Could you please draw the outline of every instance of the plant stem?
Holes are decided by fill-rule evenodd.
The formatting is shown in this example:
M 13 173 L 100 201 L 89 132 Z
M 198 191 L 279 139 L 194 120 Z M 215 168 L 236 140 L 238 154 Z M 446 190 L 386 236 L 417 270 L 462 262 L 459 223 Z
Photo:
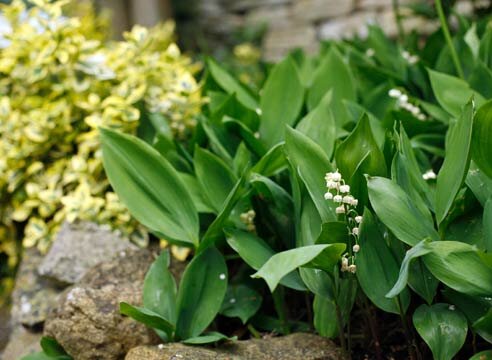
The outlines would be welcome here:
M 253 326 L 254 325 L 248 324 L 247 327 L 250 332 L 253 336 L 255 338 L 259 338 L 257 339 L 261 338 L 261 336 L 260 332 L 257 331 Z
M 455 48 L 452 41 L 447 22 L 443 9 L 441 0 L 435 0 L 436 11 L 437 11 L 440 21 L 442 30 L 446 41 L 450 51 L 453 62 L 459 77 L 464 80 L 464 74 Z
M 344 329 L 343 324 L 343 320 L 341 312 L 339 305 L 336 302 L 335 305 L 336 309 L 337 325 L 339 333 L 340 344 L 341 348 L 345 351 L 347 351 L 346 344 Z
M 274 306 L 281 323 L 282 332 L 285 334 L 289 334 L 290 330 L 287 321 L 287 315 L 286 310 L 284 304 L 284 292 L 282 287 L 278 287 L 272 294 L 272 295 L 274 302 Z
M 379 333 L 377 323 L 374 319 L 372 309 L 371 311 L 370 305 L 366 296 L 364 295 L 359 296 L 362 300 L 362 306 L 366 315 L 367 319 L 374 343 L 375 350 L 376 354 L 376 359 L 381 360 L 383 359 L 381 350 L 381 346 L 379 338 Z
M 401 20 L 401 16 L 399 12 L 399 4 L 398 0 L 392 0 L 392 4 L 393 12 L 395 17 L 395 21 L 397 26 L 398 33 L 398 37 L 400 41 L 403 41 L 405 36 L 404 31 L 404 29 Z
M 400 295 L 398 295 L 397 298 L 399 310 L 405 335 L 409 349 L 409 354 L 411 359 L 422 360 L 422 357 L 420 353 L 417 345 L 414 338 L 409 326 L 408 323 L 405 313 L 403 311 L 403 307 L 401 301 Z

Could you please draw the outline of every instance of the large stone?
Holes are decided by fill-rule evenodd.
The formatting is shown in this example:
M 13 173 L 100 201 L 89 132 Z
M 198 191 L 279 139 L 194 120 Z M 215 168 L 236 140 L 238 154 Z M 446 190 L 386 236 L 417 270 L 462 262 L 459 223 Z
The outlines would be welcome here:
M 64 348 L 71 355 L 77 360 L 96 359 L 117 359 L 123 356 L 129 349 L 138 345 L 156 343 L 158 339 L 154 332 L 143 325 L 127 317 L 122 316 L 119 311 L 119 303 L 123 301 L 138 306 L 142 304 L 142 290 L 144 277 L 154 258 L 148 250 L 122 250 L 116 259 L 100 264 L 89 270 L 80 282 L 69 288 L 62 294 L 58 305 L 50 314 L 45 323 L 45 335 L 54 337 Z
M 291 10 L 291 6 L 264 6 L 253 10 L 245 16 L 245 23 L 253 26 L 267 24 L 269 31 L 276 29 L 283 28 L 287 28 L 292 25 Z
M 18 324 L 22 324 L 31 327 L 42 323 L 46 318 L 49 311 L 56 303 L 58 295 L 62 290 L 54 283 L 38 275 L 37 269 L 42 260 L 42 255 L 34 248 L 24 250 L 23 258 L 16 277 L 15 286 L 12 296 L 11 322 L 14 326 Z
M 288 4 L 297 1 L 295 0 L 236 0 L 232 1 L 228 0 L 223 0 L 224 4 L 227 6 L 228 10 L 239 12 L 245 12 L 251 10 L 251 9 L 265 6 L 278 5 Z
M 315 22 L 329 18 L 338 17 L 349 14 L 355 7 L 355 0 L 349 0 L 297 0 L 293 6 L 293 12 L 296 18 L 309 22 Z
M 277 61 L 284 57 L 288 52 L 294 48 L 301 48 L 311 55 L 318 50 L 318 43 L 314 27 L 307 25 L 302 25 L 298 24 L 291 27 L 273 30 L 268 32 L 265 37 L 263 45 L 264 54 L 263 55 L 266 60 L 273 61 Z
M 203 360 L 294 360 L 333 360 L 344 359 L 342 352 L 331 340 L 313 334 L 301 333 L 297 333 L 286 336 L 262 339 L 256 339 L 226 343 L 216 348 L 210 348 L 184 345 L 179 343 L 173 343 L 162 346 L 140 346 L 131 350 L 126 356 L 124 360 L 166 360 L 170 359 Z
M 52 246 L 40 265 L 38 270 L 41 275 L 55 279 L 61 283 L 72 284 L 81 279 L 90 268 L 117 255 L 123 250 L 136 247 L 118 233 L 111 231 L 110 227 L 106 225 L 98 225 L 94 223 L 88 222 L 71 223 L 65 222 L 62 226 Z

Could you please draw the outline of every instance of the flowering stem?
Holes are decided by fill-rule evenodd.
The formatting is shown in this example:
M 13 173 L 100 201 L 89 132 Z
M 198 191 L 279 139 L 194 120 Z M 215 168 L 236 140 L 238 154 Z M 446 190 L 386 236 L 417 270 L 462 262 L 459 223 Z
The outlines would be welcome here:
M 442 30 L 446 41 L 450 51 L 453 62 L 459 77 L 464 79 L 464 74 L 458 57 L 454 46 L 452 40 L 449 30 L 447 22 L 443 9 L 441 0 L 435 0 L 436 11 L 437 11 L 440 21 Z

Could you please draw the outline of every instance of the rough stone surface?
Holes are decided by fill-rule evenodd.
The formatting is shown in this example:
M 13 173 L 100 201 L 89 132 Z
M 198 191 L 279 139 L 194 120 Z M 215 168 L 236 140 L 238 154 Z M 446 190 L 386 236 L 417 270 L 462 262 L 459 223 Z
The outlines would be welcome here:
M 72 284 L 80 280 L 89 269 L 94 266 L 113 257 L 125 249 L 134 248 L 136 247 L 116 232 L 111 231 L 110 226 L 103 226 L 88 222 L 71 223 L 66 222 L 62 226 L 52 246 L 40 265 L 38 270 L 41 275 L 55 279 L 60 282 L 68 284 Z
M 330 340 L 316 335 L 303 333 L 297 333 L 282 337 L 250 340 L 224 344 L 217 348 L 210 348 L 184 345 L 179 343 L 167 344 L 162 347 L 152 346 L 140 346 L 131 350 L 126 356 L 124 360 L 162 360 L 175 359 L 198 360 L 297 360 L 334 360 L 343 359 L 341 350 Z
M 2 351 L 5 347 L 9 339 L 10 334 L 12 329 L 11 330 L 10 313 L 10 307 L 6 306 L 0 306 L 0 360 L 1 358 L 1 353 Z
M 19 359 L 24 356 L 36 352 L 40 351 L 40 347 L 39 343 L 42 336 L 42 332 L 35 332 L 25 328 L 21 325 L 18 325 L 11 334 L 11 341 L 7 345 L 3 352 L 0 356 L 0 359 L 7 360 L 15 360 Z
M 102 263 L 89 270 L 79 283 L 69 288 L 62 294 L 58 305 L 50 314 L 45 323 L 44 331 L 45 335 L 54 337 L 64 348 L 71 355 L 77 360 L 94 359 L 119 359 L 132 347 L 143 344 L 154 344 L 158 339 L 152 330 L 137 322 L 119 314 L 119 303 L 124 301 L 137 306 L 141 305 L 143 281 L 146 273 L 154 258 L 148 250 L 128 250 L 121 251 L 118 257 L 108 262 Z
M 355 0 L 342 0 L 344 1 L 336 0 L 297 0 L 293 7 L 293 11 L 299 19 L 315 22 L 324 19 L 331 18 L 348 14 L 354 9 L 355 4 Z
M 45 320 L 50 309 L 56 304 L 57 298 L 62 289 L 58 288 L 54 283 L 38 275 L 37 269 L 42 260 L 42 256 L 36 249 L 32 248 L 24 251 L 23 258 L 18 272 L 16 277 L 15 286 L 12 296 L 12 303 L 11 320 L 12 324 L 22 324 L 31 327 L 41 323 Z

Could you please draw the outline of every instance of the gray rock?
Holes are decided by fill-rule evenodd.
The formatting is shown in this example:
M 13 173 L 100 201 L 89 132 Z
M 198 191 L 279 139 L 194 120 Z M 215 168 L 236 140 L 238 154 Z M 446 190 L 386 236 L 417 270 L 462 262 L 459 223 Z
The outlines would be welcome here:
M 288 360 L 331 360 L 344 359 L 341 349 L 336 346 L 331 340 L 313 334 L 301 333 L 295 333 L 287 336 L 225 343 L 217 348 L 210 348 L 194 346 L 189 346 L 178 343 L 173 343 L 162 346 L 141 346 L 134 348 L 126 355 L 125 360 L 165 360 L 172 359 L 195 360 L 273 360 L 277 359 Z
M 137 306 L 141 305 L 143 281 L 146 273 L 154 258 L 148 250 L 128 250 L 120 252 L 118 257 L 108 262 L 102 263 L 89 270 L 79 283 L 67 289 L 60 297 L 58 306 L 50 314 L 44 326 L 45 335 L 54 337 L 72 357 L 78 360 L 93 359 L 117 359 L 121 357 L 132 347 L 144 344 L 153 344 L 159 341 L 153 330 L 147 328 L 143 325 L 119 314 L 119 302 L 124 301 Z
M 10 315 L 10 306 L 0 306 L 0 360 L 1 358 L 1 353 L 7 344 L 10 334 L 12 330 L 11 328 Z
M 355 0 L 346 0 L 342 1 L 338 0 L 298 0 L 294 3 L 293 12 L 297 18 L 306 21 L 315 22 L 324 19 L 343 16 L 349 14 L 355 7 Z
M 10 339 L 11 339 L 4 350 L 2 356 L 0 356 L 0 359 L 7 360 L 15 360 L 19 359 L 24 356 L 37 352 L 41 350 L 40 345 L 40 341 L 42 336 L 42 332 L 36 332 L 25 328 L 21 325 L 17 325 L 11 334 Z
M 61 283 L 72 284 L 80 280 L 90 268 L 102 262 L 112 258 L 123 250 L 136 247 L 118 233 L 113 231 L 107 226 L 103 226 L 88 222 L 71 223 L 65 222 L 62 226 L 55 240 L 48 253 L 43 260 L 38 269 L 39 273 L 44 276 L 55 279 Z
M 37 269 L 42 260 L 42 256 L 37 249 L 31 248 L 24 251 L 23 258 L 16 277 L 15 286 L 12 296 L 12 300 L 11 321 L 13 325 L 21 324 L 32 327 L 41 323 L 45 320 L 49 311 L 56 303 L 58 295 L 62 290 L 52 282 L 39 276 Z

